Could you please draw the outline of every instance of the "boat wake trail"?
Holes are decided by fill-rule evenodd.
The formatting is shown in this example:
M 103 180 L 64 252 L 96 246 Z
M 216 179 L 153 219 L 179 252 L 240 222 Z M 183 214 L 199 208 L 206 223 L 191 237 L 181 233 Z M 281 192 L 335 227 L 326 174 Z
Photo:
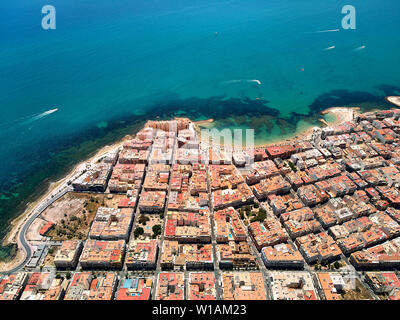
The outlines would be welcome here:
M 335 46 L 332 46 L 328 47 L 322 50 L 325 51 L 331 50 L 335 48 Z
M 56 109 L 51 109 L 46 111 L 33 116 L 24 122 L 26 124 L 31 123 L 38 120 L 55 112 L 58 111 L 58 108 L 54 108 Z
M 51 109 L 47 111 L 40 113 L 38 113 L 31 115 L 23 117 L 13 120 L 2 123 L 0 123 L 0 127 L 11 126 L 9 125 L 17 124 L 21 125 L 28 124 L 40 119 L 57 111 L 58 111 L 58 108 L 54 108 L 56 109 Z
M 259 85 L 261 85 L 262 84 L 260 80 L 255 79 L 245 80 L 247 79 L 243 79 L 239 80 L 234 80 L 224 81 L 223 84 L 227 84 L 244 83 L 255 83 Z
M 358 47 L 352 50 L 353 52 L 362 50 L 366 48 L 366 46 L 364 45 L 359 47 Z
M 317 33 L 321 33 L 334 32 L 338 32 L 341 30 L 339 29 L 330 29 L 328 30 L 320 30 L 315 32 Z

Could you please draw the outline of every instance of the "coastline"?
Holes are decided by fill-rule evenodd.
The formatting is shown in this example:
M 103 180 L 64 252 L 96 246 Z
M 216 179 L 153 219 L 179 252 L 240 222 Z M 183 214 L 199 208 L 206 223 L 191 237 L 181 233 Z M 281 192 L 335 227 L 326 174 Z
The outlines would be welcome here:
M 359 113 L 360 109 L 359 107 L 330 107 L 320 112 L 321 117 L 319 120 L 321 124 L 320 126 L 311 125 L 309 122 L 303 121 L 303 126 L 299 126 L 294 133 L 282 135 L 273 140 L 269 139 L 266 141 L 262 141 L 254 144 L 254 147 L 261 148 L 270 146 L 275 145 L 283 145 L 288 143 L 292 143 L 297 140 L 310 140 L 315 129 L 319 129 L 322 127 L 331 126 L 335 126 L 346 121 L 350 121 Z M 195 121 L 194 124 L 198 127 L 211 129 L 214 123 L 214 119 L 207 119 L 209 120 Z M 327 115 L 331 115 L 334 120 L 328 121 L 322 118 Z
M 22 227 L 26 222 L 35 212 L 35 210 L 39 205 L 53 194 L 87 164 L 95 161 L 106 153 L 116 149 L 120 148 L 125 141 L 130 135 L 128 134 L 116 142 L 102 147 L 99 149 L 89 158 L 76 164 L 69 172 L 60 179 L 52 182 L 44 193 L 34 201 L 28 204 L 25 210 L 11 221 L 11 228 L 3 240 L 3 245 L 12 244 L 17 244 L 16 255 L 8 261 L 0 262 L 0 270 L 8 270 L 19 264 L 24 259 L 26 254 L 20 243 L 19 238 L 20 231 Z M 329 114 L 333 116 L 333 120 L 320 123 L 325 125 L 334 126 L 346 121 L 352 120 L 359 111 L 361 109 L 357 107 L 331 107 L 320 112 L 321 117 Z M 275 140 L 262 143 L 255 144 L 254 147 L 267 147 L 273 145 L 281 145 L 294 142 L 298 140 L 306 140 L 311 138 L 312 134 L 316 128 L 321 128 L 321 126 L 310 126 L 307 128 L 301 129 L 290 137 L 279 137 Z M 208 120 L 192 121 L 198 127 L 208 127 L 213 125 L 215 119 L 206 119 Z
M 346 121 L 349 121 L 353 119 L 360 109 L 361 108 L 355 107 L 330 107 L 320 112 L 320 115 L 324 116 L 329 114 L 334 117 L 334 121 L 327 121 L 323 118 L 319 119 L 321 123 L 325 126 L 335 126 Z M 311 139 L 312 134 L 316 128 L 320 130 L 321 126 L 311 126 L 307 128 L 294 133 L 292 137 L 278 139 L 274 141 L 268 141 L 270 142 L 255 145 L 255 147 L 267 147 L 273 145 L 281 145 L 289 143 L 293 143 L 295 140 L 307 140 Z

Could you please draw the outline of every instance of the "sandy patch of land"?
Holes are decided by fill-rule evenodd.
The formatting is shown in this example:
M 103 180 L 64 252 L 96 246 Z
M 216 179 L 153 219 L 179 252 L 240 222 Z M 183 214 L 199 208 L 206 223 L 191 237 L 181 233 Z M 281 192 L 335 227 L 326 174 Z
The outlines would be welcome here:
M 41 214 L 41 218 L 47 221 L 50 221 L 54 223 L 58 223 L 64 218 L 73 215 L 78 215 L 83 208 L 85 198 L 76 196 L 76 198 L 72 193 L 68 193 L 56 201 L 51 205 Z
M 43 219 L 39 218 L 36 218 L 28 229 L 26 235 L 26 239 L 29 241 L 39 241 L 43 239 L 43 238 L 39 233 L 40 229 L 45 225 L 46 225 L 47 221 Z
M 56 224 L 54 228 L 48 232 L 47 236 L 54 240 L 81 239 L 85 238 L 89 231 L 90 226 L 98 209 L 104 202 L 104 195 L 95 195 L 75 193 L 69 193 L 55 202 L 43 212 L 41 216 L 47 220 L 54 222 Z
M 90 227 L 98 208 L 102 206 L 113 208 L 117 208 L 119 201 L 126 196 L 125 195 L 109 194 L 95 194 L 70 192 L 56 201 L 43 212 L 40 219 L 52 222 L 56 224 L 54 228 L 48 232 L 46 236 L 54 240 L 81 239 L 85 239 L 89 231 Z
M 372 296 L 371 295 L 362 283 L 361 283 L 359 279 L 355 279 L 355 288 L 350 288 L 352 287 L 351 285 L 349 289 L 345 288 L 344 293 L 342 296 L 343 301 L 344 300 L 373 300 Z M 349 287 L 349 284 L 346 284 L 346 287 Z
M 386 96 L 386 101 L 388 101 L 388 102 L 393 104 L 399 107 L 400 107 L 400 96 L 388 96 L 387 98 Z

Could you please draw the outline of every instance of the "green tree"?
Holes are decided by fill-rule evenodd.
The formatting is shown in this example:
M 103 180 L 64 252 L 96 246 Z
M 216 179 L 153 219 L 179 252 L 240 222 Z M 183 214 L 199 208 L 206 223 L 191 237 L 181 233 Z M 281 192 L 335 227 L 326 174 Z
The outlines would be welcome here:
M 143 235 L 144 231 L 145 230 L 141 227 L 137 227 L 134 231 L 134 237 L 137 238 L 141 235 Z
M 142 214 L 143 215 L 140 215 L 139 219 L 139 223 L 145 225 L 147 224 L 145 223 L 151 219 L 149 217 Z
M 296 166 L 290 161 L 288 163 L 293 172 L 297 172 L 298 170 Z
M 153 233 L 156 237 L 157 236 L 161 234 L 161 225 L 154 225 L 152 228 Z

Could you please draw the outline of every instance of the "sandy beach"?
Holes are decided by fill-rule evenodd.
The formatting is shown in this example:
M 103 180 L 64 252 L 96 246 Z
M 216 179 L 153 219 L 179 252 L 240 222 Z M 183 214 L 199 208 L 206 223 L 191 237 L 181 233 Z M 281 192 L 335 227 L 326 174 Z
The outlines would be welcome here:
M 352 120 L 357 114 L 361 109 L 357 107 L 332 107 L 322 111 L 320 114 L 323 116 L 330 114 L 333 116 L 333 120 L 327 121 L 321 117 L 320 121 L 322 126 L 308 126 L 304 129 L 300 128 L 297 132 L 291 135 L 287 135 L 282 137 L 279 137 L 275 140 L 270 140 L 267 142 L 255 143 L 254 147 L 259 148 L 263 148 L 274 145 L 282 145 L 290 143 L 293 143 L 298 140 L 310 140 L 315 129 L 320 129 L 322 127 L 339 125 L 341 123 Z M 210 128 L 213 123 L 213 118 L 208 120 L 194 122 L 198 128 Z M 241 148 L 246 149 L 246 147 L 244 146 Z
M 333 121 L 329 121 L 329 122 L 324 119 L 320 119 L 321 123 L 322 124 L 330 126 L 334 126 L 338 125 L 343 122 L 352 120 L 360 109 L 356 107 L 334 107 L 323 110 L 320 114 L 323 115 L 331 114 L 334 118 Z M 297 140 L 310 140 L 315 129 L 320 129 L 320 126 L 313 126 L 301 131 L 289 138 L 283 139 L 279 139 L 275 141 L 271 141 L 267 143 L 258 144 L 254 147 L 267 147 L 273 145 L 281 145 L 294 142 Z
M 332 107 L 334 108 L 329 108 L 321 112 L 321 115 L 332 114 L 335 118 L 334 122 L 329 122 L 329 125 L 337 125 L 343 122 L 352 120 L 356 114 L 360 109 L 361 108 L 355 107 Z
M 385 98 L 386 100 L 387 101 L 392 104 L 397 105 L 395 106 L 400 107 L 400 96 L 389 96 Z

